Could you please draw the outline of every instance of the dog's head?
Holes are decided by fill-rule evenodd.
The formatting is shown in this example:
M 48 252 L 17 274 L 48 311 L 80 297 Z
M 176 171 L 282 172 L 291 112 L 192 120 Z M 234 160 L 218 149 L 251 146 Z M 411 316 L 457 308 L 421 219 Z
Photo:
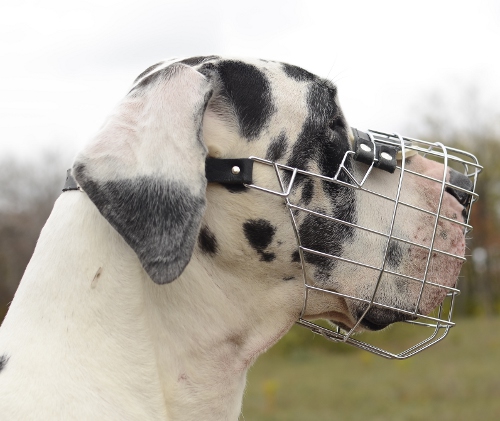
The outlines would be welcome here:
M 440 164 L 415 154 L 405 161 L 406 175 L 401 181 L 399 168 L 393 174 L 352 160 L 352 133 L 340 108 L 336 87 L 330 82 L 292 65 L 260 60 L 245 61 L 215 57 L 197 57 L 158 63 L 140 75 L 128 95 L 122 100 L 91 143 L 77 158 L 73 168 L 75 178 L 102 214 L 135 251 L 148 275 L 158 284 L 168 283 L 180 276 L 194 252 L 217 268 L 232 273 L 235 278 L 251 278 L 270 289 L 302 291 L 291 286 L 303 285 L 305 279 L 313 286 L 334 294 L 317 294 L 311 290 L 306 309 L 299 305 L 294 311 L 305 318 L 326 318 L 350 330 L 363 315 L 360 327 L 376 330 L 396 321 L 414 317 L 410 313 L 429 313 L 455 284 L 460 269 L 465 243 L 463 226 L 453 221 L 463 221 L 464 202 L 459 194 L 443 191 L 441 180 L 457 179 L 456 184 L 464 190 L 470 189 L 468 182 Z M 237 158 L 258 157 L 281 166 L 254 163 L 252 184 L 273 191 L 282 191 L 290 186 L 288 197 L 270 194 L 245 185 L 206 183 L 205 162 L 207 156 L 215 158 Z M 361 190 L 354 180 L 362 180 L 367 171 L 371 174 L 365 179 Z M 394 206 L 396 196 L 408 206 Z M 309 177 L 305 172 L 317 174 L 322 177 Z M 435 219 L 434 212 L 445 217 Z

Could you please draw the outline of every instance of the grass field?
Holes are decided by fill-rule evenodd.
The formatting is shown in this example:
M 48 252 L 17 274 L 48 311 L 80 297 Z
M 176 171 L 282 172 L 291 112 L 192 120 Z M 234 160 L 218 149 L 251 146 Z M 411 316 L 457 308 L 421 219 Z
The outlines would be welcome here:
M 500 420 L 500 318 L 458 320 L 457 324 L 443 341 L 415 356 L 401 361 L 387 360 L 363 351 L 347 349 L 345 345 L 331 344 L 325 348 L 321 338 L 311 334 L 303 328 L 295 327 L 288 338 L 260 358 L 249 373 L 241 420 L 248 421 L 278 421 L 385 420 L 420 421 L 424 420 L 455 421 L 479 421 Z M 377 338 L 382 342 L 408 341 L 408 337 L 396 338 L 384 332 Z M 304 337 L 309 341 L 322 341 L 314 346 L 304 346 Z

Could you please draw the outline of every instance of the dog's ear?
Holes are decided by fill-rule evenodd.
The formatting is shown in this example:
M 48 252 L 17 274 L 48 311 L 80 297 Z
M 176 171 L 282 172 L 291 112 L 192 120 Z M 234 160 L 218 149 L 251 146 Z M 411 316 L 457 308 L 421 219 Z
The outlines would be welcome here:
M 191 258 L 205 207 L 205 194 L 206 188 L 205 167 L 206 149 L 202 137 L 202 124 L 204 112 L 211 93 L 210 81 L 205 76 L 185 64 L 177 63 L 156 71 L 140 81 L 119 104 L 95 137 L 76 158 L 73 168 L 73 175 L 100 212 L 137 254 L 144 268 L 153 281 L 159 284 L 171 282 L 180 275 Z

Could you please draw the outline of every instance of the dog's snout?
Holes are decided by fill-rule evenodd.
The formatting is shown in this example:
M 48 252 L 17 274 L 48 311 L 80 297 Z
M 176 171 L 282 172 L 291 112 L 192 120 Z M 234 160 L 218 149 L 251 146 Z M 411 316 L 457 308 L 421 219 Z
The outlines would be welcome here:
M 469 178 L 465 175 L 453 169 L 450 169 L 450 175 L 449 182 L 452 186 L 447 187 L 446 191 L 455 197 L 461 204 L 465 206 L 469 203 L 470 195 L 468 192 L 473 192 L 473 184 Z M 456 190 L 453 186 L 459 187 Z

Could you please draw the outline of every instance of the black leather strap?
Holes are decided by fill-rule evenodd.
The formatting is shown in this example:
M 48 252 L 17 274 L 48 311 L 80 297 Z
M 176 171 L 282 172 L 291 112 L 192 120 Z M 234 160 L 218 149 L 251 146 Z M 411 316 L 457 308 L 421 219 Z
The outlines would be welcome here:
M 237 185 L 252 184 L 253 160 L 247 158 L 233 159 L 225 159 L 207 158 L 205 169 L 206 177 L 208 182 Z M 64 192 L 72 190 L 80 190 L 79 186 L 74 178 L 71 174 L 71 170 L 68 168 L 66 181 L 62 191 Z
M 368 134 L 352 127 L 352 131 L 354 136 L 354 160 L 361 162 L 367 165 L 371 165 L 374 160 L 374 147 L 372 142 Z
M 206 177 L 208 182 L 212 182 L 228 184 L 252 184 L 253 160 L 247 158 L 235 159 L 227 159 L 207 158 L 205 169 Z
M 378 162 L 376 163 L 376 167 L 382 170 L 386 171 L 390 173 L 394 173 L 395 169 L 396 169 L 397 163 L 396 157 L 397 153 L 401 148 L 398 146 L 393 146 L 382 144 L 377 144 L 377 156 Z
M 354 147 L 355 154 L 354 155 L 354 160 L 370 165 L 373 163 L 374 167 L 378 168 L 387 172 L 394 173 L 397 163 L 396 157 L 397 153 L 401 148 L 398 144 L 389 145 L 376 142 L 376 147 L 374 152 L 374 145 L 368 133 L 352 128 L 355 142 Z

